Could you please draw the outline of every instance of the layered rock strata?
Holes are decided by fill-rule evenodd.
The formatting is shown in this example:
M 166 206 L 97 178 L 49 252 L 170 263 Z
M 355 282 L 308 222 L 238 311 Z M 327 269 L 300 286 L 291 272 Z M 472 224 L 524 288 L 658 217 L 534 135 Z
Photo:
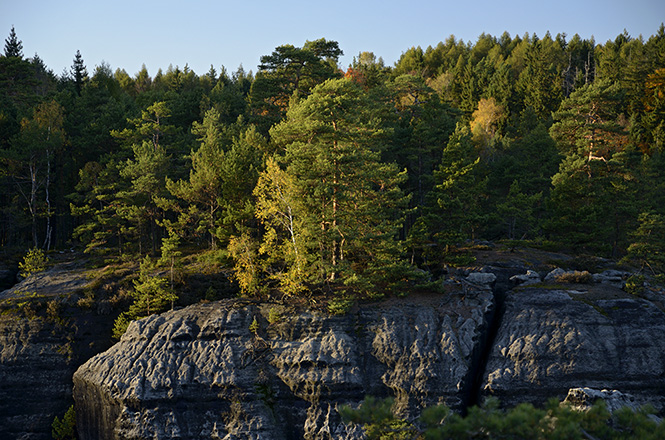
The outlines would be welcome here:
M 80 439 L 199 438 L 245 438 L 290 439 L 313 438 L 356 438 L 358 433 L 341 423 L 337 410 L 340 404 L 358 404 L 366 394 L 380 397 L 395 396 L 397 408 L 402 416 L 413 418 L 421 407 L 443 403 L 460 409 L 466 402 L 480 348 L 479 342 L 487 328 L 486 316 L 494 306 L 491 291 L 465 286 L 465 292 L 432 296 L 423 301 L 393 301 L 372 306 L 338 317 L 311 312 L 297 313 L 285 307 L 261 305 L 241 305 L 236 301 L 201 304 L 134 322 L 118 344 L 84 364 L 73 377 Z M 259 325 L 258 331 L 252 323 L 255 319 Z

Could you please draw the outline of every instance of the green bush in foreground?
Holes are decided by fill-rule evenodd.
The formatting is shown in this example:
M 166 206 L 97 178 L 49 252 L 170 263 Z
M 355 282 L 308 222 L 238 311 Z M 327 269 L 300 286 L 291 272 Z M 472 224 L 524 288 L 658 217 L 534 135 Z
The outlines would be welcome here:
M 76 414 L 73 405 L 68 408 L 61 421 L 57 415 L 52 424 L 52 437 L 57 440 L 72 440 L 77 438 L 76 433 Z
M 652 417 L 653 409 L 645 408 L 635 411 L 625 407 L 611 414 L 603 401 L 598 401 L 589 411 L 579 411 L 554 399 L 550 400 L 544 409 L 539 409 L 530 404 L 521 404 L 511 409 L 500 409 L 498 399 L 490 398 L 481 406 L 470 408 L 466 416 L 457 415 L 444 405 L 427 408 L 417 420 L 411 422 L 398 418 L 391 409 L 393 405 L 393 399 L 378 400 L 368 396 L 357 410 L 344 405 L 339 411 L 345 423 L 361 424 L 368 439 L 390 440 L 395 439 L 424 439 L 428 440 L 459 439 L 527 439 L 531 440 L 580 439 L 632 439 L 645 440 L 665 438 L 665 424 Z

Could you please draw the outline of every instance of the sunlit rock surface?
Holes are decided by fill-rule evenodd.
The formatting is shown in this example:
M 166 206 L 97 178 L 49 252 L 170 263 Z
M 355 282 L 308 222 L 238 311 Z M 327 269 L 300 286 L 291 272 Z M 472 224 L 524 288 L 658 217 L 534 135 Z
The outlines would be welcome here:
M 312 312 L 296 313 L 285 307 L 274 307 L 280 320 L 269 324 L 270 305 L 242 305 L 233 301 L 203 304 L 145 319 L 132 324 L 121 341 L 106 352 L 93 357 L 73 376 L 80 439 L 127 438 L 239 438 L 286 439 L 317 438 L 357 438 L 359 432 L 341 423 L 337 410 L 340 404 L 358 404 L 366 393 L 379 397 L 395 396 L 399 411 L 405 416 L 413 415 L 423 406 L 443 403 L 459 408 L 465 404 L 479 355 L 479 344 L 487 328 L 486 316 L 494 305 L 491 291 L 468 289 L 461 293 L 433 295 L 419 302 L 395 300 L 367 307 L 340 317 Z M 259 326 L 257 334 L 250 332 L 250 325 L 256 317 Z
M 552 397 L 563 399 L 570 388 L 583 387 L 618 390 L 633 395 L 638 404 L 650 403 L 662 412 L 665 405 L 665 314 L 652 303 L 637 297 L 618 297 L 611 299 L 597 299 L 587 290 L 553 290 L 542 288 L 528 288 L 509 292 L 505 301 L 505 312 L 488 359 L 482 393 L 497 396 L 505 405 L 510 406 L 523 402 L 541 403 Z M 612 287 L 608 285 L 606 297 L 610 297 Z

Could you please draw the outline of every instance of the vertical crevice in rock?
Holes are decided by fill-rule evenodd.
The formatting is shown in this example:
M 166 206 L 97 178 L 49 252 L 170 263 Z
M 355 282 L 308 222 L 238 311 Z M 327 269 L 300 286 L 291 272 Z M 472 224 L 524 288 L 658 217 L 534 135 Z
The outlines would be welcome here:
M 493 300 L 493 305 L 486 314 L 485 319 L 486 325 L 481 333 L 480 338 L 477 344 L 471 359 L 471 363 L 467 380 L 467 392 L 464 397 L 464 402 L 463 413 L 466 413 L 467 409 L 481 403 L 481 390 L 489 357 L 501 324 L 505 310 L 505 301 L 506 293 L 513 287 L 510 278 L 513 274 L 508 274 L 501 270 L 492 271 L 498 277 L 492 286 Z

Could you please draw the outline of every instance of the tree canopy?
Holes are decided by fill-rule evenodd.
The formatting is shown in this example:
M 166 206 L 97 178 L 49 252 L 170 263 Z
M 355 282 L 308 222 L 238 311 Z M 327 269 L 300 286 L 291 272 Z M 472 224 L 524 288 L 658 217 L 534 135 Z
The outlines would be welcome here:
M 338 65 L 342 50 L 336 41 L 322 39 L 278 46 L 260 59 L 257 72 L 212 67 L 200 76 L 187 66 L 170 66 L 151 75 L 145 67 L 133 75 L 105 64 L 88 69 L 77 50 L 70 70 L 57 77 L 37 55 L 26 59 L 14 27 L 9 32 L 0 62 L 0 245 L 8 248 L 79 249 L 107 258 L 157 258 L 169 268 L 172 289 L 181 252 L 208 254 L 234 278 L 244 293 L 370 295 L 417 283 L 420 276 L 458 261 L 462 249 L 474 240 L 546 242 L 574 252 L 590 252 L 626 261 L 654 274 L 662 273 L 662 225 L 665 214 L 665 29 L 663 25 L 648 39 L 622 34 L 604 43 L 563 35 L 481 35 L 473 44 L 451 37 L 429 48 L 409 47 L 392 67 L 372 52 L 361 52 L 348 67 Z

